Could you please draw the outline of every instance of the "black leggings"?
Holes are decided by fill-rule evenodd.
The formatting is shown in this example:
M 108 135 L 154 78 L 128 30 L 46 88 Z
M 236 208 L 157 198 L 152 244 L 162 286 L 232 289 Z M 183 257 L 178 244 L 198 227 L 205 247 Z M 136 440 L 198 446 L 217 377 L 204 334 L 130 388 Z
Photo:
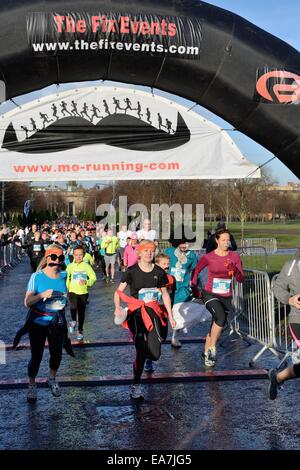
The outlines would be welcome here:
M 298 340 L 297 343 L 300 342 L 300 324 L 295 324 L 291 323 L 290 325 L 289 323 L 290 330 L 292 334 L 294 340 L 296 339 Z M 296 377 L 299 378 L 300 378 L 300 364 L 294 364 L 293 367 L 294 372 Z M 298 344 L 297 345 L 299 348 Z
M 223 297 L 217 294 L 214 294 L 209 292 L 203 291 L 203 299 L 207 310 L 212 314 L 213 320 L 216 324 L 216 325 L 220 327 L 224 327 L 226 323 L 227 319 L 228 313 L 232 307 L 232 297 Z
M 134 313 L 129 316 L 127 323 L 129 328 L 133 336 L 136 352 L 136 356 L 133 367 L 133 372 L 134 376 L 133 380 L 133 384 L 139 384 L 141 380 L 141 376 L 143 372 L 145 362 L 147 358 L 156 361 L 160 358 L 161 352 L 161 344 L 167 336 L 167 326 L 163 327 L 160 321 L 155 314 L 151 314 L 152 321 L 155 322 L 155 326 L 150 333 L 146 329 L 141 316 Z
M 80 295 L 79 295 L 72 292 L 69 293 L 69 297 L 71 316 L 73 321 L 77 321 L 77 312 L 78 314 L 78 328 L 79 332 L 83 332 L 83 326 L 85 318 L 85 313 L 87 300 L 88 298 L 88 294 L 84 294 Z
M 31 323 L 29 330 L 29 336 L 31 348 L 31 358 L 28 365 L 28 377 L 34 378 L 37 376 L 43 355 L 46 339 L 48 340 L 50 357 L 49 364 L 50 369 L 55 370 L 59 368 L 61 362 L 63 345 L 65 337 L 65 329 L 62 327 L 53 327 L 43 326 L 36 323 Z

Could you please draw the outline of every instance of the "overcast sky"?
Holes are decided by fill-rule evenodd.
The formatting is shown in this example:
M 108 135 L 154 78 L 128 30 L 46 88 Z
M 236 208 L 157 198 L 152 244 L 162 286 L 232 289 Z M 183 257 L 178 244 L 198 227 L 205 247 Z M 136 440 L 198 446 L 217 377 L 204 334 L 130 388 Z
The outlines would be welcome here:
M 283 2 L 279 0 L 211 0 L 209 3 L 231 11 L 243 17 L 258 26 L 290 44 L 298 50 L 300 50 L 300 29 L 299 25 L 300 15 L 300 0 L 286 0 Z M 247 159 L 256 164 L 261 165 L 268 161 L 273 155 L 257 143 L 240 133 L 231 131 L 230 135 Z M 299 180 L 288 168 L 277 159 L 265 166 L 276 180 L 280 183 L 285 185 L 288 181 L 299 182 Z M 221 127 L 227 128 L 232 126 L 205 109 L 198 106 L 193 110 L 214 122 Z M 175 101 L 191 106 L 190 102 L 162 92 L 156 92 L 163 96 L 169 96 Z M 37 96 L 37 92 L 15 100 L 18 102 L 22 102 L 34 99 Z M 38 93 L 40 95 L 50 94 L 58 89 L 53 86 Z M 61 90 L 72 88 L 74 84 L 67 84 L 60 87 Z M 0 112 L 3 112 L 14 107 L 10 105 L 4 109 L 0 105 Z M 82 183 L 87 186 L 93 186 L 96 182 Z M 87 87 L 92 83 L 86 83 Z M 82 83 L 77 86 L 84 86 Z

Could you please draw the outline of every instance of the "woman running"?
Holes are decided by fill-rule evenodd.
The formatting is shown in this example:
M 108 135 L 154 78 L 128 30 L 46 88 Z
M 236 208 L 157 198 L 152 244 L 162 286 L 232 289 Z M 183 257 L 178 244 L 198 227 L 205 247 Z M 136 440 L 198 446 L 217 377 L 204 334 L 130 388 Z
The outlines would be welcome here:
M 46 338 L 49 345 L 50 360 L 49 363 L 50 370 L 47 382 L 54 397 L 59 397 L 61 393 L 58 383 L 56 381 L 56 376 L 62 357 L 62 352 L 66 331 L 65 308 L 67 298 L 66 277 L 66 273 L 61 271 L 61 266 L 64 262 L 65 257 L 61 248 L 55 245 L 50 245 L 47 249 L 36 273 L 32 274 L 28 284 L 24 302 L 25 306 L 29 308 L 29 315 L 30 319 L 29 334 L 31 349 L 31 358 L 28 366 L 29 386 L 27 398 L 28 402 L 35 402 L 37 398 L 37 386 L 35 380 L 38 373 L 43 354 Z
M 163 340 L 163 330 L 166 325 L 166 316 L 168 316 L 172 327 L 176 326 L 173 319 L 170 298 L 166 287 L 169 281 L 165 271 L 153 262 L 155 250 L 155 246 L 153 242 L 148 240 L 144 240 L 138 245 L 139 261 L 122 274 L 121 282 L 114 295 L 115 309 L 115 316 L 122 316 L 122 312 L 120 299 L 127 303 L 129 308 L 128 315 L 125 327 L 128 327 L 133 336 L 136 350 L 136 358 L 133 367 L 133 383 L 131 387 L 130 394 L 131 398 L 136 399 L 142 399 L 143 396 L 140 383 L 146 359 L 158 360 L 161 352 L 161 343 Z M 167 314 L 160 306 L 159 301 L 161 297 L 166 308 Z M 125 295 L 124 292 L 129 285 L 131 297 Z
M 239 254 L 229 250 L 230 244 L 230 232 L 226 229 L 220 229 L 215 235 L 217 246 L 215 250 L 203 256 L 198 262 L 192 278 L 192 286 L 197 287 L 199 274 L 206 266 L 208 269 L 208 279 L 203 291 L 203 298 L 207 310 L 211 313 L 213 318 L 211 328 L 206 338 L 204 353 L 202 355 L 206 367 L 214 367 L 216 362 L 216 344 L 221 335 L 223 327 L 225 326 L 228 314 L 232 307 L 232 280 L 234 276 L 238 282 L 243 282 L 244 278 L 242 263 Z

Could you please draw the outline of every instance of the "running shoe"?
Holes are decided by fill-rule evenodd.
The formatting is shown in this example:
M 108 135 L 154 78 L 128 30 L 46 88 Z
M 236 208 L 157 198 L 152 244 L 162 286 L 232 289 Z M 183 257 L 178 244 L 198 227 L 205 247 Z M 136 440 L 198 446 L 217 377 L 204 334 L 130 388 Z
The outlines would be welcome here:
M 268 389 L 269 398 L 272 400 L 274 400 L 277 398 L 278 390 L 282 390 L 283 388 L 283 381 L 282 383 L 278 383 L 276 378 L 277 374 L 277 370 L 275 369 L 271 369 L 268 373 L 269 379 L 270 381 Z
M 37 384 L 35 383 L 28 385 L 27 400 L 30 403 L 32 403 L 36 401 L 37 399 Z
M 111 283 L 115 283 L 115 282 L 114 278 L 111 278 L 110 281 Z
M 172 347 L 176 348 L 180 348 L 182 345 L 182 344 L 176 337 L 172 337 L 171 342 Z
M 142 392 L 141 385 L 139 384 L 132 384 L 130 388 L 130 397 L 133 399 L 141 400 L 144 399 L 143 393 Z
M 75 321 L 70 321 L 69 324 L 69 332 L 70 334 L 74 334 L 76 332 L 76 328 L 77 322 Z
M 84 337 L 82 332 L 78 332 L 76 338 L 78 341 L 82 341 Z
M 55 378 L 49 377 L 47 382 L 49 387 L 51 390 L 53 396 L 56 397 L 60 397 L 61 395 L 61 391 L 58 383 L 57 383 Z
M 204 365 L 207 367 L 214 367 L 216 363 L 216 348 L 214 347 L 210 348 L 209 348 L 207 352 L 202 352 L 201 356 L 204 361 Z
M 154 371 L 155 370 L 153 364 L 152 360 L 148 359 L 147 359 L 145 363 L 144 372 L 147 373 L 152 374 Z

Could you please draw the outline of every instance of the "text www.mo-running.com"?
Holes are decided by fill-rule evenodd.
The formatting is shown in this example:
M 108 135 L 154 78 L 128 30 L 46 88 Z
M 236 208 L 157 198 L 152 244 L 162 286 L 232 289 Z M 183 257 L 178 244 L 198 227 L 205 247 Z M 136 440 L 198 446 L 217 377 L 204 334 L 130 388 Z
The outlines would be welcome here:
M 49 165 L 13 165 L 13 171 L 16 173 L 51 173 L 56 172 L 60 173 L 77 172 L 85 171 L 88 172 L 116 172 L 133 171 L 139 173 L 146 170 L 155 171 L 159 170 L 162 171 L 177 171 L 181 168 L 179 162 L 171 163 L 166 163 L 162 162 L 158 163 L 153 162 L 148 164 L 138 163 L 98 164 L 86 164 L 82 165 L 76 164 L 58 164 L 57 166 Z

